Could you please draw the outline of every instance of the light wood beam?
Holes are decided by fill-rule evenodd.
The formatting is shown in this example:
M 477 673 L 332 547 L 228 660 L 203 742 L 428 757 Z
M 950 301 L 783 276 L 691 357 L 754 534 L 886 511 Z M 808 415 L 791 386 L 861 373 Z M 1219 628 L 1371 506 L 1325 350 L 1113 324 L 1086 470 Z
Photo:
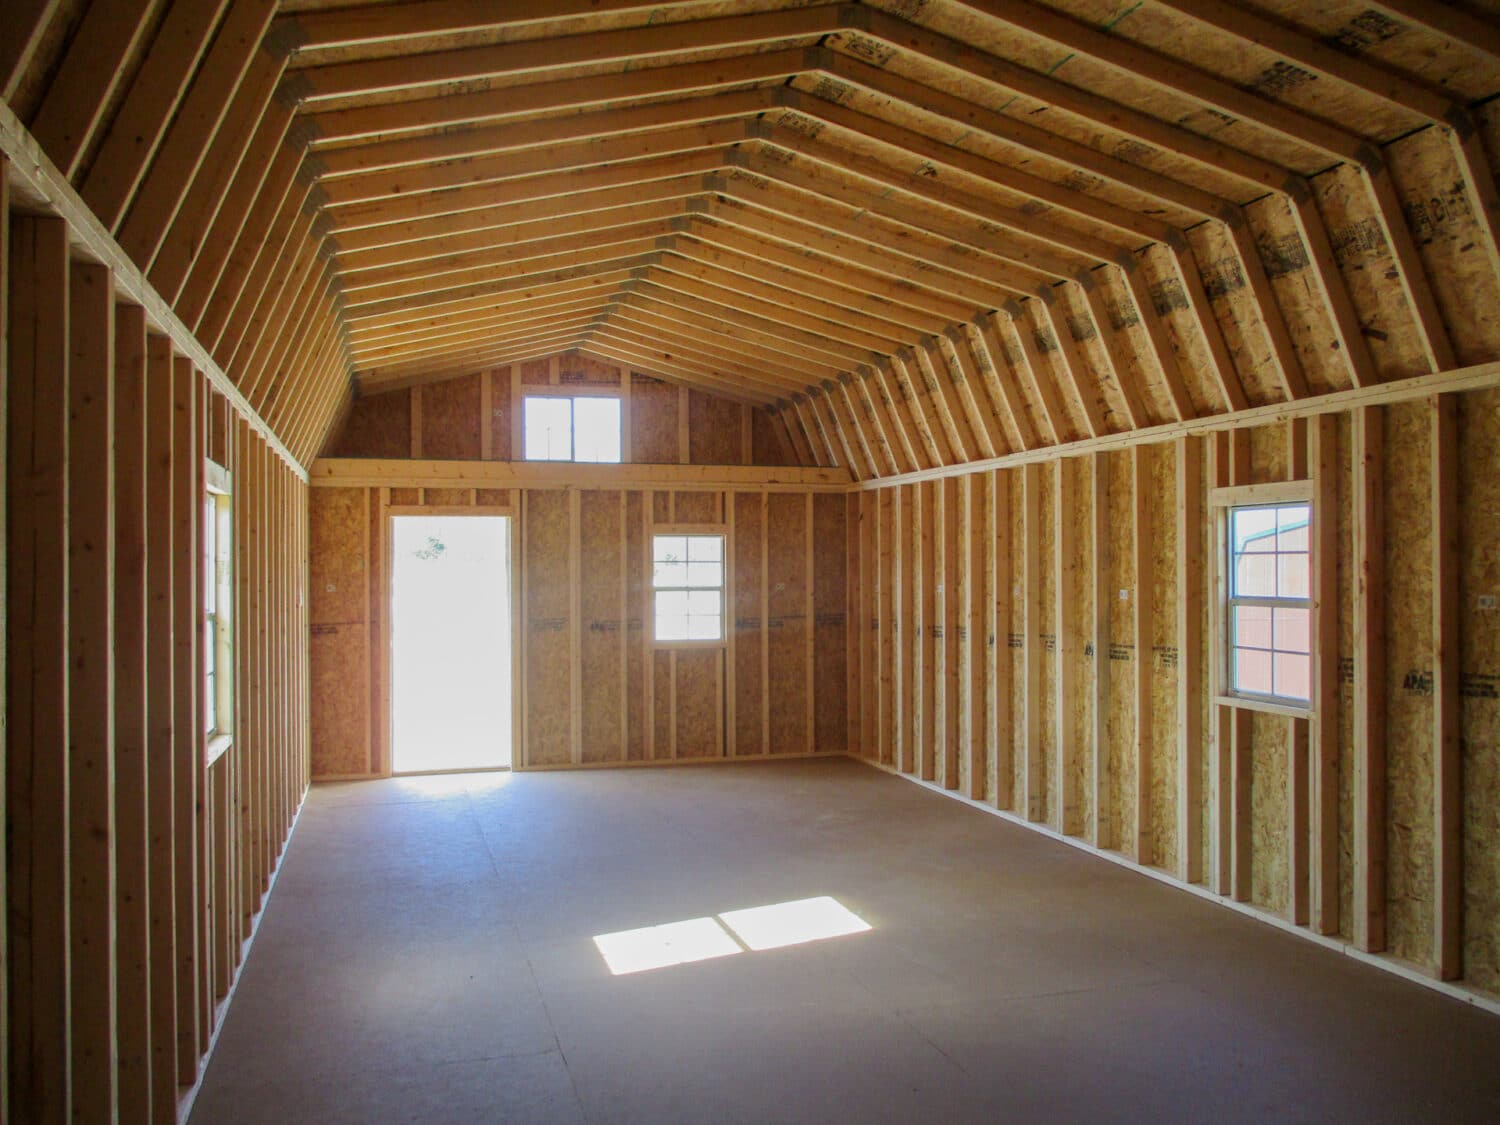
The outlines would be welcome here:
M 1461 532 L 1458 470 L 1460 405 L 1456 396 L 1446 395 L 1431 399 L 1430 468 L 1432 532 L 1433 771 L 1432 790 L 1434 892 L 1432 947 L 1432 971 L 1439 980 L 1452 980 L 1464 975 L 1464 828 L 1461 666 Z
M 1354 629 L 1353 872 L 1352 938 L 1357 947 L 1366 952 L 1379 952 L 1385 949 L 1386 837 L 1385 576 L 1383 408 L 1367 407 L 1353 411 L 1353 444 Z

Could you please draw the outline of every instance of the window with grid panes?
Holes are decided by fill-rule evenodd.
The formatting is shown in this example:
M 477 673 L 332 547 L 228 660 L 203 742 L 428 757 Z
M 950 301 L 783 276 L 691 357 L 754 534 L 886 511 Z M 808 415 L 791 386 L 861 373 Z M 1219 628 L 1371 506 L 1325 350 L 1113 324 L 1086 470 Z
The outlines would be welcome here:
M 653 639 L 659 642 L 717 642 L 724 638 L 725 537 L 721 534 L 675 534 L 658 534 L 653 537 Z
M 1305 705 L 1311 698 L 1311 511 L 1309 503 L 1280 504 L 1231 507 L 1228 512 L 1228 558 L 1227 680 L 1231 693 Z

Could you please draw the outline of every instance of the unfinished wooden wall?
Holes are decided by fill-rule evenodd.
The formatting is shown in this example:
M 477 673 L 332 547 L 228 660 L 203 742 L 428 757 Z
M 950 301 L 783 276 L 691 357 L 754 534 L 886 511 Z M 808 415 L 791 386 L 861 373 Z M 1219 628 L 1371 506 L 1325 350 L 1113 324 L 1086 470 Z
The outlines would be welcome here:
M 1244 428 L 1104 448 L 1089 453 L 873 487 L 850 494 L 850 745 L 869 760 L 979 800 L 1024 821 L 1365 951 L 1492 993 L 1500 990 L 1500 837 L 1494 817 L 1500 782 L 1500 480 L 1500 390 L 1399 398 Z M 1311 716 L 1241 707 L 1218 696 L 1216 561 L 1210 488 L 1291 480 L 1311 481 L 1315 508 L 1316 678 Z
M 521 460 L 521 400 L 532 388 L 553 393 L 617 394 L 622 400 L 622 460 L 626 463 L 721 465 L 780 465 L 797 463 L 784 423 L 778 414 L 580 354 L 568 353 L 506 366 L 486 368 L 469 375 L 364 394 L 354 401 L 322 453 L 327 457 L 396 458 L 504 461 Z
M 222 391 L 126 294 L 113 270 L 70 251 L 76 235 L 61 218 L 10 210 L 0 161 L 0 396 L 4 404 L 6 571 L 0 610 L 5 636 L 6 727 L 3 744 L 3 877 L 9 910 L 0 922 L 4 999 L 0 1014 L 0 1119 L 31 1122 L 176 1121 L 182 1093 L 193 1088 L 307 782 L 306 606 L 306 479 L 268 443 L 263 421 L 237 413 Z M 205 743 L 201 519 L 206 457 L 231 471 L 233 485 L 237 719 L 231 739 Z
M 795 755 L 844 751 L 846 730 L 844 611 L 845 505 L 839 492 L 649 488 L 351 488 L 319 486 L 311 494 L 312 597 L 311 604 L 312 770 L 315 777 L 367 777 L 389 773 L 386 529 L 390 510 L 481 511 L 513 517 L 515 660 L 513 751 L 515 768 L 554 768 Z M 720 528 L 726 536 L 728 638 L 719 649 L 675 649 L 648 641 L 651 534 L 656 526 Z

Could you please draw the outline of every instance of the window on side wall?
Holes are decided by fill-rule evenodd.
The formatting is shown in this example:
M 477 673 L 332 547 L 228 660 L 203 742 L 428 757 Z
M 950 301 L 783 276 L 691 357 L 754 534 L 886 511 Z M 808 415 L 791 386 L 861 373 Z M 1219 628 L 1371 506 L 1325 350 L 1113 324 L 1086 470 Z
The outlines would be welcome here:
M 1224 516 L 1227 523 L 1227 601 L 1225 619 L 1225 682 L 1230 695 L 1306 707 L 1310 703 L 1312 686 L 1311 503 L 1296 502 L 1228 504 Z
M 204 730 L 210 741 L 216 743 L 232 734 L 233 726 L 234 688 L 233 658 L 232 515 L 232 496 L 229 473 L 213 461 L 205 464 L 205 492 L 203 498 L 202 519 L 204 632 L 203 636 Z
M 621 459 L 621 403 L 618 397 L 596 395 L 582 396 L 526 395 L 523 402 L 524 458 L 529 461 L 569 461 L 583 463 L 619 463 Z
M 652 609 L 654 641 L 665 645 L 716 644 L 724 640 L 725 536 L 720 532 L 673 532 L 653 535 Z

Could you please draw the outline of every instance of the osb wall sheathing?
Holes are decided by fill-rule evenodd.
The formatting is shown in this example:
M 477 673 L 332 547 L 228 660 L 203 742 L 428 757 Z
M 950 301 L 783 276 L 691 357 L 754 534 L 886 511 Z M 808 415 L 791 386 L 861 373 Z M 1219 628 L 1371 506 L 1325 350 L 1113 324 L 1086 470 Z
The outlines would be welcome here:
M 729 618 L 735 642 L 734 665 L 734 714 L 733 743 L 735 756 L 757 755 L 767 751 L 763 716 L 764 694 L 763 664 L 764 660 L 762 587 L 763 575 L 764 494 L 739 493 L 732 496 L 734 530 Z
M 631 378 L 630 443 L 632 461 L 638 463 L 679 463 L 679 389 L 674 385 L 637 374 Z
M 579 588 L 580 630 L 582 757 L 586 763 L 624 760 L 624 652 L 621 639 L 625 637 L 624 493 L 612 491 L 585 491 L 578 494 L 580 510 L 580 557 L 589 577 Z
M 1494 471 L 1494 451 L 1500 448 L 1500 390 L 1469 395 L 1461 402 L 1458 460 L 1460 512 L 1490 512 L 1492 518 L 1468 521 L 1460 540 L 1460 657 L 1462 702 L 1463 848 L 1465 883 L 1463 922 L 1465 977 L 1484 989 L 1500 993 L 1500 792 L 1500 612 L 1490 600 L 1483 609 L 1479 598 L 1500 594 L 1500 518 L 1500 478 Z
M 630 761 L 641 761 L 647 757 L 647 731 L 646 664 L 648 656 L 645 646 L 650 576 L 649 552 L 645 521 L 645 496 L 637 490 L 625 494 L 625 516 L 626 620 L 625 693 L 627 713 L 627 756 Z
M 570 494 L 562 491 L 529 491 L 524 494 L 522 510 L 523 601 L 522 606 L 524 669 L 523 704 L 525 708 L 524 761 L 530 765 L 558 765 L 572 761 L 572 727 L 570 650 Z
M 689 462 L 693 464 L 745 464 L 746 460 L 742 427 L 744 413 L 749 407 L 695 390 L 688 390 L 689 418 Z
M 1094 587 L 1085 577 L 1091 573 L 1088 561 L 1093 516 L 1088 459 L 1068 459 L 1061 463 L 1073 501 L 1059 513 L 1060 522 L 1068 525 L 1071 549 L 1063 559 L 1063 585 L 1060 591 L 1061 620 L 1057 631 L 1074 689 L 1071 698 L 1064 701 L 1063 734 L 1071 748 L 1070 773 L 1066 779 L 1067 807 L 1070 812 L 1064 831 L 1075 832 L 1091 821 L 1093 808 L 1093 772 L 1089 733 L 1092 728 L 1095 696 L 1094 675 L 1099 663 L 1092 650 L 1092 634 L 1085 624 L 1093 619 Z
M 751 411 L 751 463 L 760 466 L 796 465 L 797 460 L 786 438 L 778 436 L 775 430 L 776 423 L 765 409 L 757 408 Z
M 501 366 L 463 376 L 361 396 L 353 401 L 343 426 L 326 441 L 323 456 L 343 458 L 510 461 L 521 452 L 512 448 L 516 419 L 512 367 Z M 550 359 L 520 364 L 522 394 L 543 388 L 551 394 L 567 394 L 572 387 L 620 389 L 627 433 L 621 446 L 625 462 L 678 464 L 685 452 L 693 464 L 795 463 L 781 452 L 763 411 L 755 411 L 764 432 L 757 438 L 751 426 L 752 462 L 747 462 L 745 417 L 750 408 L 730 400 L 635 373 L 623 385 L 622 370 L 585 356 L 560 356 L 555 384 Z M 680 398 L 688 400 L 688 451 L 680 449 Z M 489 411 L 484 409 L 486 379 L 489 384 Z
M 1109 581 L 1107 587 L 1109 647 L 1106 654 L 1109 676 L 1107 730 L 1109 749 L 1112 807 L 1110 814 L 1115 844 L 1122 850 L 1133 852 L 1126 844 L 1139 836 L 1136 816 L 1135 663 L 1139 655 L 1134 640 L 1134 607 L 1137 588 L 1133 550 L 1133 482 L 1130 452 L 1105 454 L 1108 468 L 1107 492 L 1109 548 Z
M 846 508 L 844 497 L 836 494 L 818 494 L 813 497 L 813 513 L 814 705 L 814 746 L 819 751 L 840 751 L 845 749 L 848 725 L 846 649 L 844 643 L 846 623 Z
M 1036 663 L 1038 678 L 1029 689 L 1032 705 L 1041 708 L 1040 732 L 1041 752 L 1035 759 L 1038 775 L 1031 778 L 1031 789 L 1045 793 L 1043 816 L 1048 824 L 1056 823 L 1061 794 L 1052 782 L 1059 734 L 1056 683 L 1056 650 L 1058 639 L 1059 608 L 1056 592 L 1054 560 L 1057 534 L 1056 492 L 1053 474 L 1048 466 L 1036 473 L 1038 528 L 1025 530 L 1037 542 L 1035 580 L 1038 590 L 1039 621 L 1025 643 L 1040 646 L 1041 654 Z
M 1432 556 L 1429 464 L 1431 413 L 1425 402 L 1391 405 L 1385 409 L 1385 518 L 1387 833 L 1387 942 L 1392 953 L 1419 962 L 1430 954 L 1433 859 L 1432 791 L 1433 657 L 1431 630 L 1420 625 L 1432 621 L 1432 571 L 1426 563 Z
M 723 738 L 724 651 L 716 648 L 705 650 L 681 650 L 675 653 L 675 738 L 676 756 L 680 758 L 714 758 L 722 756 Z
M 1151 599 L 1152 636 L 1138 642 L 1137 655 L 1149 670 L 1150 726 L 1152 743 L 1151 804 L 1153 854 L 1157 865 L 1175 871 L 1177 862 L 1177 811 L 1178 729 L 1177 700 L 1178 668 L 1177 625 L 1176 526 L 1175 447 L 1171 442 L 1151 447 L 1147 502 L 1152 520 L 1149 557 L 1149 590 L 1141 593 Z
M 808 657 L 808 609 L 809 577 L 806 567 L 810 533 L 808 497 L 792 494 L 774 493 L 767 495 L 768 575 L 767 629 L 770 661 L 768 689 L 772 703 L 770 719 L 771 753 L 807 748 L 809 692 Z
M 967 488 L 973 475 L 899 486 L 890 495 L 916 503 L 914 524 L 891 538 L 901 557 L 891 573 L 911 566 L 912 608 L 896 624 L 901 657 L 922 663 L 902 701 L 913 709 L 907 729 L 923 733 L 915 763 L 893 758 L 896 768 L 943 781 L 949 701 L 969 710 L 963 722 L 981 721 L 984 711 L 967 692 L 950 693 L 945 676 L 949 622 L 926 615 L 943 607 L 934 586 L 952 581 L 941 544 L 981 536 L 981 551 L 997 551 L 999 621 L 1006 625 L 1011 709 L 997 736 L 1006 752 L 978 759 L 991 771 L 1007 770 L 1018 794 L 1026 775 L 1026 703 L 1040 707 L 1041 772 L 1028 780 L 1047 788 L 1042 807 L 1053 824 L 1059 783 L 1069 786 L 1067 833 L 1087 837 L 1092 786 L 1087 764 L 1094 674 L 1108 675 L 1105 729 L 1109 775 L 1102 793 L 1112 849 L 1178 878 L 1183 815 L 1195 817 L 1202 828 L 1204 880 L 1214 881 L 1209 848 L 1217 830 L 1234 835 L 1209 806 L 1212 722 L 1200 742 L 1199 805 L 1181 808 L 1179 690 L 1185 667 L 1177 616 L 1185 598 L 1211 603 L 1208 567 L 1193 573 L 1186 589 L 1178 572 L 1178 440 L 1098 454 L 1105 477 L 1103 604 L 1107 650 L 1071 665 L 1074 682 L 1062 729 L 1075 735 L 1075 759 L 1066 778 L 1055 777 L 1054 638 L 1082 649 L 1094 626 L 1090 466 L 1082 459 L 1064 469 L 1072 498 L 1058 508 L 1054 493 L 1056 464 L 994 470 L 997 528 L 948 524 L 946 484 L 954 478 Z M 1422 967 L 1432 963 L 1436 909 L 1434 749 L 1433 402 L 1417 398 L 1380 407 L 1383 449 L 1372 473 L 1382 482 L 1381 588 L 1385 599 L 1384 706 L 1374 720 L 1386 735 L 1385 819 L 1375 825 L 1385 845 L 1386 953 Z M 1500 544 L 1500 488 L 1491 469 L 1500 457 L 1500 391 L 1458 395 L 1457 496 L 1460 707 L 1462 769 L 1463 981 L 1482 990 L 1500 987 L 1500 836 L 1494 816 L 1500 793 Z M 1337 919 L 1328 910 L 1328 925 L 1348 937 L 1352 932 L 1356 653 L 1353 632 L 1356 577 L 1351 419 L 1347 414 L 1330 415 L 1335 597 L 1333 620 L 1335 736 L 1337 822 L 1327 836 L 1337 871 Z M 1286 920 L 1293 905 L 1291 784 L 1293 716 L 1253 708 L 1248 711 L 1249 790 L 1241 795 L 1250 842 L 1248 898 L 1252 908 Z M 1241 431 L 1233 440 L 1248 450 L 1247 484 L 1283 483 L 1317 469 L 1304 442 L 1321 422 L 1294 425 L 1281 421 Z M 1150 760 L 1146 847 L 1137 856 L 1137 668 L 1146 672 Z M 1026 691 L 1025 563 L 1027 536 L 1037 547 L 1039 684 Z M 1215 441 L 1201 441 L 1203 472 L 1186 478 L 1190 505 L 1205 515 L 1202 546 L 1217 542 L 1208 490 Z M 1220 704 L 1210 702 L 1210 662 L 1224 658 L 1214 636 L 1204 631 L 1198 695 L 1185 704 L 1216 720 Z M 851 536 L 850 581 L 884 573 L 866 556 L 884 549 L 883 538 Z M 1054 545 L 1060 528 L 1071 532 L 1079 573 L 1056 590 Z M 1142 461 L 1140 501 L 1151 514 L 1142 573 L 1135 573 L 1136 457 Z M 862 689 L 852 702 L 851 728 L 857 730 L 881 693 Z M 1137 598 L 1150 598 L 1151 633 L 1135 636 Z M 1027 475 L 1037 491 L 1037 526 L 1025 526 Z M 1027 811 L 1006 796 L 996 802 L 1019 816 Z M 998 789 L 988 777 L 979 789 L 995 799 Z M 863 491 L 858 512 L 876 511 Z
M 312 489 L 310 496 L 310 597 L 309 601 L 311 694 L 317 705 L 310 710 L 312 771 L 315 775 L 360 775 L 369 771 L 368 726 L 370 715 L 363 686 L 367 681 L 368 638 L 366 628 L 366 491 L 362 489 Z
M 411 397 L 409 391 L 401 390 L 357 398 L 353 403 L 342 429 L 331 438 L 324 450 L 324 456 L 335 457 L 401 458 L 411 456 Z
M 481 459 L 481 430 L 484 420 L 481 415 L 481 377 L 478 373 L 462 377 L 424 385 L 420 388 L 421 408 L 421 455 L 424 459 L 443 460 Z
M 1278 914 L 1286 909 L 1288 892 L 1287 862 L 1290 848 L 1287 797 L 1290 743 L 1287 718 L 1254 712 L 1251 718 L 1250 816 L 1251 820 L 1251 884 L 1250 901 Z M 1251 484 L 1288 480 L 1289 455 L 1287 427 L 1274 425 L 1254 428 L 1248 432 Z

